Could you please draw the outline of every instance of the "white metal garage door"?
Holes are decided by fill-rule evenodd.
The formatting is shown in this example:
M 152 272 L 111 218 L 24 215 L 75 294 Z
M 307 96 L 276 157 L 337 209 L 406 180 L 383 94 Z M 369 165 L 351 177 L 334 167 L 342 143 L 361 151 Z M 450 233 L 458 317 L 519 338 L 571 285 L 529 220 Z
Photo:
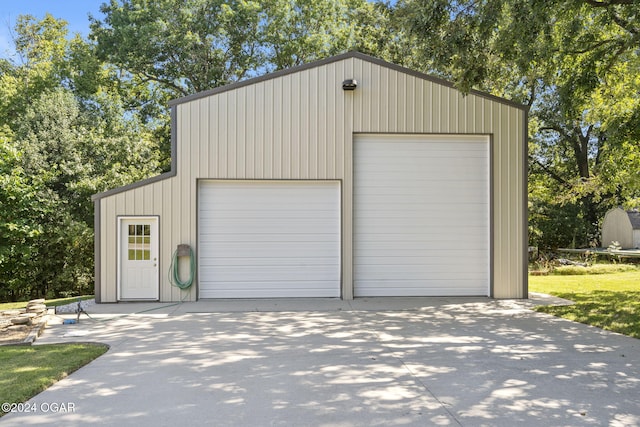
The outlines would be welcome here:
M 490 245 L 489 140 L 487 136 L 445 135 L 358 135 L 354 143 L 354 296 L 427 296 L 450 295 L 488 295 L 490 276 Z
M 335 181 L 201 181 L 199 187 L 199 298 L 329 297 L 340 297 L 340 196 L 339 183 Z

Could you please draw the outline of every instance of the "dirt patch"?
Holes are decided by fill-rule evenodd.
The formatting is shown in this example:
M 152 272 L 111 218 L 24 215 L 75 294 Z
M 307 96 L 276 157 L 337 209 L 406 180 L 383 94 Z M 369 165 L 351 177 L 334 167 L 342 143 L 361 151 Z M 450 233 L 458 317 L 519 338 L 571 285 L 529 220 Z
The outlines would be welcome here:
M 28 336 L 32 329 L 36 327 L 35 325 L 31 325 L 21 330 L 12 330 L 7 327 L 0 330 L 0 345 L 13 344 L 18 344 L 23 342 Z
M 32 331 L 37 328 L 41 321 L 45 321 L 47 313 L 47 309 L 44 298 L 28 301 L 25 308 L 5 310 L 0 312 L 0 345 L 9 344 L 18 344 L 24 342 L 29 336 Z

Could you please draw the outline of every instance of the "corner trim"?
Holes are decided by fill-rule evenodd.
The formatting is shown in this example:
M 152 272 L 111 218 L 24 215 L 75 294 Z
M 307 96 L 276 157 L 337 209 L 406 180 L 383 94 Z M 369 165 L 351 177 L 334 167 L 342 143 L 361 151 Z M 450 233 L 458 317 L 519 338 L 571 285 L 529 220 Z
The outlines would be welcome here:
M 102 303 L 101 292 L 101 226 L 100 228 L 101 220 L 101 203 L 100 199 L 94 200 L 94 298 L 97 304 Z
M 523 111 L 523 143 L 523 160 L 523 179 L 522 189 L 523 193 L 522 197 L 523 209 L 522 219 L 523 227 L 522 233 L 523 237 L 523 293 L 522 298 L 527 299 L 529 298 L 528 264 L 529 260 L 528 255 L 529 238 L 528 231 L 528 172 L 529 168 L 528 159 L 528 132 L 529 110 L 527 109 Z

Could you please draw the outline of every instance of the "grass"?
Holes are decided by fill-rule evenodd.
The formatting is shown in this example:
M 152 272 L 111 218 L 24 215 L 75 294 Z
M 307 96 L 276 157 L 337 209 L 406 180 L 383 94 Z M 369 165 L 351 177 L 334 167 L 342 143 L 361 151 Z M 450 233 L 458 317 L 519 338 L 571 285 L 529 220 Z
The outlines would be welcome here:
M 591 325 L 640 339 L 640 270 L 633 267 L 627 271 L 617 272 L 600 272 L 596 274 L 554 274 L 546 276 L 529 276 L 529 291 L 545 293 L 574 301 L 576 305 L 555 307 L 551 306 L 537 307 L 537 311 L 548 313 L 571 320 Z
M 26 401 L 76 370 L 90 362 L 107 351 L 109 346 L 102 344 L 58 344 L 31 346 L 0 346 L 0 355 L 0 402 L 17 403 Z M 0 411 L 0 417 L 4 413 Z
M 88 296 L 72 297 L 53 299 L 46 299 L 45 303 L 47 307 L 51 307 L 69 304 L 70 303 L 77 302 L 78 298 L 83 300 L 92 299 L 95 297 L 92 295 L 86 295 Z M 14 302 L 0 303 L 0 311 L 7 310 L 25 308 L 27 304 L 27 300 L 22 302 Z

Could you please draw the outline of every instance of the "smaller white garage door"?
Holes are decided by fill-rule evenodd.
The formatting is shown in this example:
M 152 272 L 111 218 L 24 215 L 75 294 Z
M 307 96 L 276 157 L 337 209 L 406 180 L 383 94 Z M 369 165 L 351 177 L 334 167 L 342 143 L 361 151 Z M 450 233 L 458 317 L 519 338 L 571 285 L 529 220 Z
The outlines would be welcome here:
M 199 188 L 199 298 L 258 298 L 281 297 L 340 297 L 340 196 L 339 183 L 335 181 L 201 181 Z

